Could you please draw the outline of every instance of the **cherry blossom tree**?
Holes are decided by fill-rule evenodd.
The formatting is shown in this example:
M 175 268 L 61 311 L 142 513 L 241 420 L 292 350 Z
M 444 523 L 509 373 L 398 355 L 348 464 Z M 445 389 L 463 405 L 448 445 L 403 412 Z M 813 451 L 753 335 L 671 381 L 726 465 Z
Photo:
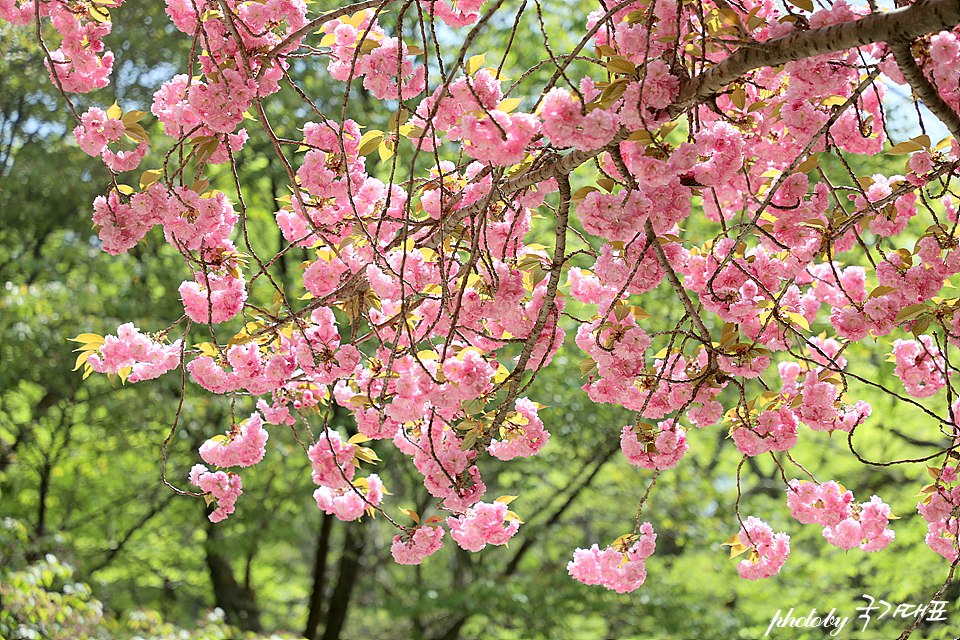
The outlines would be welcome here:
M 636 413 L 633 424 L 609 426 L 629 463 L 650 471 L 631 532 L 574 552 L 568 570 L 575 579 L 623 592 L 642 585 L 657 535 L 640 514 L 659 475 L 681 463 L 698 431 L 726 430 L 744 459 L 768 454 L 780 469 L 785 507 L 801 524 L 822 526 L 826 542 L 845 549 L 882 550 L 894 537 L 889 506 L 877 495 L 861 503 L 835 479 L 813 477 L 790 453 L 798 441 L 840 432 L 862 464 L 927 463 L 933 478 L 917 508 L 929 527 L 927 543 L 950 563 L 945 589 L 958 562 L 960 404 L 951 380 L 960 332 L 960 300 L 949 293 L 960 267 L 956 181 L 960 159 L 960 4 L 955 0 L 922 0 L 893 8 L 821 1 L 635 0 L 594 6 L 570 51 L 555 50 L 539 3 L 498 0 L 367 0 L 314 16 L 304 0 L 168 0 L 166 14 L 192 44 L 189 64 L 157 91 L 150 109 L 164 132 L 150 140 L 142 123 L 151 115 L 117 105 L 77 110 L 74 94 L 107 87 L 114 58 L 107 48 L 113 18 L 122 19 L 122 0 L 0 0 L 0 19 L 35 25 L 51 79 L 76 117 L 77 144 L 110 168 L 113 183 L 93 204 L 93 218 L 105 253 L 129 252 L 159 225 L 163 238 L 184 258 L 183 316 L 141 328 L 125 323 L 112 335 L 81 334 L 77 369 L 119 376 L 128 385 L 178 370 L 183 386 L 255 401 L 257 410 L 202 446 L 187 478 L 162 476 L 172 491 L 208 500 L 215 523 L 242 506 L 241 468 L 270 462 L 268 424 L 289 428 L 311 462 L 317 507 L 346 521 L 377 512 L 397 527 L 392 552 L 398 563 L 418 563 L 444 545 L 445 533 L 467 551 L 506 543 L 522 524 L 507 496 L 490 501 L 483 480 L 484 459 L 533 457 L 551 438 L 530 385 L 568 337 L 585 353 L 583 390 L 593 402 L 618 404 Z M 852 391 L 863 384 L 924 412 L 943 445 L 921 459 L 870 462 L 858 451 L 856 434 L 873 409 Z M 252 134 L 268 140 L 289 181 L 274 217 L 287 245 L 277 254 L 253 233 L 237 158 Z M 731 548 L 741 577 L 753 580 L 775 575 L 789 556 L 789 536 L 741 510 L 739 498 L 731 507 Z M 381 477 L 368 471 L 385 439 L 409 458 L 444 516 L 425 517 L 392 504 Z M 889 140 L 887 91 L 900 86 L 951 134 L 938 142 L 929 136 L 930 117 L 918 118 L 912 139 Z M 264 105 L 284 86 L 297 93 L 303 105 L 297 138 L 278 136 Z M 324 112 L 301 85 L 320 66 L 344 89 L 340 113 Z M 862 342 L 896 363 L 897 383 L 863 377 L 849 347 Z M 301 247 L 309 252 L 296 291 L 284 291 L 270 267 Z M 671 326 L 640 306 L 643 293 L 670 290 L 684 314 Z M 908 155 L 901 174 L 857 175 L 857 156 Z M 503 74 L 509 56 L 535 37 L 544 57 L 514 79 Z M 370 129 L 357 94 L 370 95 L 394 113 L 385 130 Z M 358 431 L 350 438 L 327 426 L 334 404 L 353 413 Z M 502 51 L 475 52 L 477 37 L 496 28 L 507 34 Z M 208 177 L 222 167 L 233 183 L 212 189 Z M 195 342 L 197 326 L 210 338 Z

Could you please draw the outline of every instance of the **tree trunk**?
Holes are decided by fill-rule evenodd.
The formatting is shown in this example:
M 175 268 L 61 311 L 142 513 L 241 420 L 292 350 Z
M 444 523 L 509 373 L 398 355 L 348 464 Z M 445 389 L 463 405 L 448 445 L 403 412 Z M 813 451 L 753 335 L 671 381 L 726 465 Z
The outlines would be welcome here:
M 337 640 L 340 636 L 346 617 L 350 597 L 360 566 L 360 558 L 365 542 L 365 522 L 359 521 L 347 524 L 338 581 L 330 602 L 327 614 L 327 623 L 323 636 L 323 640 Z
M 214 525 L 210 522 L 206 547 L 206 561 L 211 580 L 216 606 L 222 609 L 225 613 L 227 623 L 237 626 L 246 631 L 260 632 L 262 628 L 259 619 L 259 611 L 252 588 L 242 588 L 236 579 L 229 558 L 214 551 L 218 536 Z
M 312 639 L 316 637 L 318 627 L 323 620 L 323 613 L 325 578 L 325 568 L 328 555 L 330 538 L 334 516 L 325 513 L 322 517 L 321 531 L 318 538 L 315 559 L 313 579 L 313 587 L 311 595 L 309 614 L 304 633 L 305 638 Z

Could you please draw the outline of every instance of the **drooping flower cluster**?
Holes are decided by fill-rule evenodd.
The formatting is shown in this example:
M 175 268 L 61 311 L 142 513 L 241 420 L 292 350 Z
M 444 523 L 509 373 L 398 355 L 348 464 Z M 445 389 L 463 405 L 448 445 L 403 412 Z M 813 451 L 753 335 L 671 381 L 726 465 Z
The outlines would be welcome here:
M 238 473 L 222 471 L 210 472 L 203 464 L 195 464 L 189 474 L 189 481 L 200 489 L 203 493 L 208 495 L 211 502 L 215 500 L 217 505 L 213 512 L 208 515 L 209 520 L 214 523 L 222 521 L 235 511 L 235 504 L 242 492 L 242 482 Z
M 520 521 L 515 515 L 509 512 L 505 502 L 499 501 L 492 503 L 478 502 L 461 515 L 457 517 L 449 517 L 445 520 L 450 529 L 451 536 L 461 548 L 475 552 L 482 550 L 487 544 L 494 545 L 502 545 L 507 543 L 519 529 Z
M 673 420 L 668 420 L 659 423 L 656 427 L 647 423 L 623 426 L 621 436 L 621 448 L 624 455 L 632 465 L 648 469 L 662 470 L 674 468 L 689 448 L 686 441 L 686 431 Z
M 856 547 L 869 552 L 885 549 L 895 537 L 895 532 L 887 527 L 891 514 L 889 505 L 883 503 L 879 497 L 873 496 L 870 501 L 859 505 L 855 504 L 853 493 L 845 490 L 835 482 L 831 481 L 818 485 L 811 482 L 791 480 L 788 486 L 788 504 L 792 515 L 804 524 L 815 523 L 822 525 L 824 538 L 832 545 L 845 549 Z
M 501 460 L 507 461 L 519 457 L 527 457 L 535 455 L 549 442 L 550 436 L 538 414 L 538 405 L 526 398 L 520 398 L 515 402 L 516 413 L 505 421 L 501 429 L 501 439 L 493 439 L 487 450 L 493 456 Z
M 186 314 L 193 321 L 199 323 L 219 323 L 227 321 L 239 313 L 246 298 L 245 280 L 227 274 L 205 273 L 197 271 L 194 275 L 194 282 L 186 281 L 181 284 L 179 290 Z
M 593 544 L 590 549 L 577 549 L 572 560 L 567 565 L 568 573 L 575 579 L 587 585 L 600 584 L 621 594 L 635 590 L 643 584 L 647 575 L 645 560 L 651 556 L 655 549 L 657 536 L 649 522 L 645 522 L 640 527 L 638 535 L 623 536 L 617 543 L 600 550 L 597 544 Z
M 414 528 L 412 532 L 405 532 L 394 537 L 391 546 L 391 553 L 395 561 L 400 564 L 421 564 L 425 558 L 431 555 L 444 546 L 442 541 L 445 531 L 441 525 L 425 525 Z
M 328 429 L 322 435 L 318 437 L 317 442 L 308 449 L 308 457 L 311 461 L 313 482 L 318 485 L 339 488 L 347 486 L 353 478 L 356 469 L 353 463 L 355 457 L 357 446 L 343 441 L 338 432 Z
M 205 442 L 199 449 L 200 456 L 208 464 L 221 468 L 232 467 L 249 467 L 261 461 L 265 454 L 265 445 L 270 435 L 263 428 L 263 421 L 259 413 L 254 412 L 247 420 L 237 425 L 225 436 L 218 436 Z
M 361 517 L 365 511 L 379 505 L 383 496 L 383 485 L 378 475 L 372 474 L 366 478 L 355 479 L 350 486 L 335 488 L 323 485 L 312 494 L 319 508 L 343 521 L 352 521 Z
M 960 484 L 958 484 L 957 465 L 945 465 L 935 472 L 937 483 L 924 488 L 923 493 L 928 495 L 918 503 L 918 512 L 928 524 L 928 532 L 925 539 L 927 545 L 950 562 L 956 561 L 959 552 L 957 543 L 960 538 Z
M 384 495 L 383 483 L 377 474 L 372 474 L 364 478 L 353 478 L 360 461 L 374 462 L 378 459 L 372 451 L 355 443 L 364 441 L 363 437 L 354 436 L 350 441 L 344 442 L 337 431 L 327 429 L 307 451 L 312 467 L 312 480 L 320 486 L 312 494 L 319 508 L 341 520 L 350 521 L 360 518 L 365 512 L 379 505 Z
M 946 369 L 944 360 L 939 348 L 930 336 L 922 335 L 919 340 L 896 340 L 893 344 L 893 353 L 896 363 L 895 373 L 900 379 L 908 393 L 913 397 L 924 398 L 931 397 L 946 385 L 945 378 Z
M 403 98 L 410 99 L 424 91 L 426 66 L 416 66 L 406 56 L 413 54 L 408 46 L 398 39 L 386 36 L 382 28 L 373 21 L 375 13 L 371 8 L 348 19 L 343 18 L 327 22 L 324 26 L 325 38 L 321 43 L 331 48 L 331 59 L 327 68 L 333 78 L 343 81 L 358 77 L 364 77 L 363 86 L 379 100 Z
M 118 327 L 116 336 L 107 335 L 98 353 L 91 354 L 86 360 L 93 370 L 102 373 L 120 373 L 128 369 L 126 379 L 131 382 L 153 379 L 180 365 L 181 340 L 168 344 L 163 344 L 142 333 L 131 323 L 126 323 Z
M 740 543 L 750 549 L 750 557 L 738 563 L 737 570 L 740 577 L 751 580 L 763 579 L 778 574 L 790 552 L 789 536 L 783 532 L 774 533 L 769 524 L 751 515 L 744 522 L 738 536 Z
M 49 17 L 52 25 L 62 38 L 59 48 L 51 51 L 46 65 L 52 79 L 67 92 L 85 93 L 108 86 L 115 54 L 105 49 L 102 39 L 112 31 L 108 8 L 120 7 L 122 0 L 108 4 L 104 4 L 87 11 L 75 11 L 68 5 L 57 3 L 45 3 L 38 5 L 37 10 L 41 18 Z M 0 11 L 0 18 L 9 20 L 15 24 L 26 24 L 33 19 L 33 3 L 25 2 L 15 9 L 11 6 L 16 2 L 8 1 Z

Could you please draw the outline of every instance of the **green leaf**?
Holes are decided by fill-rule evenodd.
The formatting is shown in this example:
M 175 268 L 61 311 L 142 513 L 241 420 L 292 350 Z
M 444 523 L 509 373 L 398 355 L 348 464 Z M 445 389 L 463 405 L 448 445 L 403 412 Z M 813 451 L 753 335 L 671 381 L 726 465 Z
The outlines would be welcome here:
M 381 161 L 385 162 L 391 158 L 394 154 L 395 150 L 395 144 L 390 141 L 385 141 L 377 148 Z
M 896 290 L 894 287 L 882 285 L 873 289 L 870 293 L 868 297 L 871 298 L 882 296 L 892 292 Z
M 499 110 L 507 113 L 511 112 L 518 107 L 521 103 L 523 99 L 512 98 L 509 98 L 502 100 L 498 107 Z
M 608 192 L 612 192 L 616 185 L 616 183 L 614 180 L 607 178 L 597 180 L 598 185 Z
M 461 445 L 461 450 L 466 451 L 472 449 L 478 440 L 479 434 L 479 430 L 472 430 L 466 434 Z
M 903 308 L 896 316 L 894 322 L 898 322 L 910 319 L 915 317 L 926 311 L 926 306 L 923 304 L 914 304 Z
M 819 166 L 819 152 L 811 155 L 803 162 L 797 167 L 796 171 L 800 173 L 808 173 Z
M 145 142 L 150 143 L 145 129 L 140 124 L 134 123 L 125 124 L 125 137 L 136 143 Z
M 82 343 L 88 346 L 84 348 L 90 348 L 90 345 L 94 344 L 98 346 L 104 344 L 104 337 L 91 333 L 84 333 L 79 335 L 75 338 L 71 338 L 68 340 Z
M 586 377 L 594 372 L 598 370 L 598 365 L 596 361 L 591 358 L 587 358 L 579 364 L 580 371 L 582 377 Z
M 590 193 L 595 192 L 600 190 L 596 187 L 591 186 L 587 186 L 579 189 L 575 192 L 571 198 L 570 202 L 575 203 L 584 200 Z
M 122 115 L 121 120 L 124 124 L 124 125 L 128 125 L 136 123 L 143 119 L 147 114 L 146 112 L 133 110 L 134 111 L 129 111 Z
M 461 403 L 461 407 L 466 415 L 473 415 L 479 413 L 483 410 L 485 402 L 479 398 L 471 398 Z
M 787 315 L 791 322 L 807 331 L 810 329 L 809 324 L 806 319 L 802 314 L 794 312 L 788 312 Z
M 599 98 L 599 106 L 603 108 L 608 108 L 622 96 L 627 86 L 628 80 L 624 78 L 622 78 L 617 81 L 604 88 Z
M 926 332 L 930 325 L 932 321 L 932 315 L 926 315 L 918 320 L 911 329 L 911 333 L 916 337 L 919 338 L 919 336 Z

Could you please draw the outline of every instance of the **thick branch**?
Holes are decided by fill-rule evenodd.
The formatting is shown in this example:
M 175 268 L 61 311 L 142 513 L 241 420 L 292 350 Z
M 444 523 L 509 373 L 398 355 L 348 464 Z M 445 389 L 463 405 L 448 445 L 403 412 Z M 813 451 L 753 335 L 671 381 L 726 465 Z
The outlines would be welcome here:
M 956 0 L 921 0 L 909 7 L 866 16 L 861 19 L 805 31 L 796 31 L 785 36 L 761 43 L 757 48 L 741 48 L 725 60 L 681 85 L 679 97 L 667 110 L 674 118 L 691 106 L 705 100 L 748 72 L 763 67 L 771 67 L 810 57 L 844 50 L 873 43 L 909 40 L 927 34 L 951 29 L 960 23 L 960 2 Z
M 496 434 L 511 409 L 520 389 L 529 360 L 551 313 L 558 314 L 555 304 L 561 273 L 566 260 L 566 237 L 571 195 L 569 179 L 565 174 L 558 175 L 560 202 L 557 208 L 556 242 L 546 291 L 536 320 L 524 345 L 513 372 L 509 378 L 510 384 L 507 393 L 493 421 L 483 438 L 478 443 L 478 448 L 484 448 L 489 445 L 492 437 Z
M 505 197 L 516 192 L 549 179 L 569 175 L 578 167 L 607 150 L 610 146 L 625 141 L 631 133 L 628 129 L 622 127 L 610 143 L 590 151 L 584 151 L 576 150 L 561 158 L 506 182 L 498 188 L 498 193 Z M 475 203 L 454 213 L 458 221 L 480 211 L 484 205 L 480 203 Z
M 908 40 L 891 42 L 890 47 L 899 69 L 912 88 L 914 93 L 923 103 L 949 130 L 956 139 L 960 142 L 960 116 L 943 99 L 937 90 L 927 79 L 911 53 L 911 42 Z
M 762 43 L 757 47 L 745 47 L 738 50 L 727 59 L 694 78 L 682 83 L 677 101 L 667 109 L 673 119 L 690 107 L 708 99 L 726 86 L 754 69 L 770 67 L 813 56 L 825 54 L 877 42 L 900 41 L 953 28 L 960 23 L 960 2 L 956 0 L 921 0 L 909 7 L 866 16 L 861 19 L 811 30 L 799 31 Z M 609 145 L 590 151 L 574 151 L 555 161 L 503 184 L 499 192 L 506 196 L 550 178 L 569 174 L 578 167 L 606 150 Z M 625 141 L 631 132 L 623 127 L 610 144 Z M 461 219 L 471 214 L 471 208 L 480 208 L 476 204 L 457 212 Z M 955 135 L 959 133 L 948 120 L 943 120 Z M 930 108 L 937 116 L 942 113 Z

